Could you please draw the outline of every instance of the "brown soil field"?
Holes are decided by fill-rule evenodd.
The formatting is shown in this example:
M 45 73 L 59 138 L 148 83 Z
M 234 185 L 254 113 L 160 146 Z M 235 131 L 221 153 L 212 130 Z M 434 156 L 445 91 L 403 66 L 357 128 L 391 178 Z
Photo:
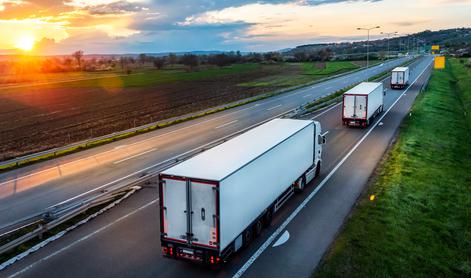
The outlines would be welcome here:
M 254 71 L 202 78 L 197 80 L 175 82 L 145 87 L 134 87 L 114 89 L 110 90 L 105 88 L 96 87 L 64 86 L 35 86 L 14 90 L 4 89 L 0 91 L 0 161 L 26 154 L 61 146 L 66 144 L 123 130 L 155 121 L 202 110 L 207 108 L 273 91 L 282 88 L 277 86 L 251 87 L 243 87 L 238 84 L 272 76 L 276 77 L 302 74 L 300 67 L 268 65 Z

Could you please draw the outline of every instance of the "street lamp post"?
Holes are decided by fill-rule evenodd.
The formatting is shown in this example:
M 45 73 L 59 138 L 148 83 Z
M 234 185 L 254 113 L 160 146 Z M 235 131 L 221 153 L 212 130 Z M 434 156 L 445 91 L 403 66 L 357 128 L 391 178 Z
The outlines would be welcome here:
M 377 26 L 369 28 L 364 28 L 358 27 L 357 30 L 366 30 L 367 32 L 367 60 L 366 69 L 368 72 L 369 64 L 369 46 L 370 30 L 381 28 L 379 27 L 381 26 Z M 369 78 L 367 76 L 367 82 Z
M 381 34 L 387 35 L 387 54 L 389 60 L 390 54 L 390 37 L 391 35 L 395 35 L 399 33 L 396 30 L 395 32 L 387 33 L 381 32 Z

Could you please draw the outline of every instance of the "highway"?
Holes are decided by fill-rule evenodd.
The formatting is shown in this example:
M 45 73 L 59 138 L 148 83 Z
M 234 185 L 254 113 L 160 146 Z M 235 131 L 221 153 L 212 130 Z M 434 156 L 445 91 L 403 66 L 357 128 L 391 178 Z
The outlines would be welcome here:
M 404 62 L 408 58 L 402 58 L 389 62 L 300 89 L 205 117 L 106 145 L 84 151 L 78 153 L 7 172 L 0 175 L 0 228 L 18 220 L 36 214 L 53 205 L 74 198 L 78 198 L 87 192 L 105 187 L 110 184 L 125 183 L 144 175 L 147 171 L 154 169 L 166 161 L 170 161 L 182 154 L 245 128 L 249 127 L 290 110 L 315 99 L 326 95 L 394 67 Z
M 155 185 L 149 185 L 117 207 L 1 272 L 0 276 L 13 277 L 80 277 L 89 276 L 112 277 L 184 277 L 190 275 L 194 277 L 227 277 L 231 276 L 264 277 L 304 277 L 309 276 L 335 237 L 390 143 L 403 118 L 409 115 L 409 111 L 424 82 L 429 78 L 432 56 L 422 58 L 411 65 L 411 79 L 415 83 L 405 90 L 388 90 L 385 97 L 385 112 L 367 129 L 347 128 L 341 125 L 341 116 L 340 104 L 330 107 L 309 116 L 321 122 L 328 141 L 323 154 L 323 169 L 320 177 L 310 184 L 302 194 L 295 195 L 276 215 L 271 226 L 247 248 L 235 256 L 218 271 L 183 262 L 163 258 L 160 253 L 158 218 L 158 192 Z M 218 130 L 236 126 L 240 128 L 241 118 L 229 117 L 221 121 L 217 119 L 213 129 Z M 320 88 L 298 92 L 298 98 L 302 98 L 303 94 L 317 94 L 325 85 L 320 83 Z M 264 106 L 264 111 L 274 111 L 267 109 L 276 105 L 289 106 L 284 102 L 277 102 Z M 150 154 L 144 154 L 139 158 L 144 158 Z M 275 243 L 281 244 L 273 247 Z M 284 111 L 280 108 L 277 112 Z M 185 132 L 191 133 L 192 129 Z

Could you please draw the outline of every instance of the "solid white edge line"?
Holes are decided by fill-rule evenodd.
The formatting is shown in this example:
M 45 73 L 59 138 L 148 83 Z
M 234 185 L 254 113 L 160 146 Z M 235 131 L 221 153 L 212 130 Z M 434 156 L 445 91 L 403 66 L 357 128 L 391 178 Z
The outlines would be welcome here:
M 151 152 L 157 150 L 157 148 L 152 148 L 152 149 L 136 154 L 122 159 L 117 161 L 113 162 L 113 164 L 118 164 L 131 159 L 138 157 Z
M 233 276 L 233 278 L 238 278 L 242 276 L 247 270 L 255 261 L 272 243 L 279 235 L 307 204 L 322 188 L 330 179 L 333 175 L 343 164 L 359 146 L 369 135 L 374 129 L 403 96 L 422 75 L 429 67 L 433 63 L 429 63 L 421 73 L 417 77 L 411 84 L 396 100 L 390 107 L 375 123 L 367 132 L 342 159 L 310 194 L 306 198 L 288 217 L 275 231 L 259 248 L 249 259 Z

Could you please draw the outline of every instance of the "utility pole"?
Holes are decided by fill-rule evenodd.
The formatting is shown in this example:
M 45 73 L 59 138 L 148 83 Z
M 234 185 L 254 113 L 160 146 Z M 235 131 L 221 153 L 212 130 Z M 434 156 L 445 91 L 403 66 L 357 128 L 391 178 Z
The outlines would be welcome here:
M 393 36 L 397 34 L 398 33 L 396 30 L 395 32 L 387 33 L 381 32 L 381 34 L 387 35 L 387 54 L 389 60 L 390 54 L 390 38 L 391 34 Z
M 380 26 L 376 26 L 374 27 L 368 28 L 364 28 L 358 27 L 357 30 L 366 30 L 367 32 L 367 58 L 366 71 L 368 71 L 369 65 L 369 44 L 370 34 L 370 30 L 376 29 L 380 28 Z M 367 76 L 367 83 L 369 78 Z

